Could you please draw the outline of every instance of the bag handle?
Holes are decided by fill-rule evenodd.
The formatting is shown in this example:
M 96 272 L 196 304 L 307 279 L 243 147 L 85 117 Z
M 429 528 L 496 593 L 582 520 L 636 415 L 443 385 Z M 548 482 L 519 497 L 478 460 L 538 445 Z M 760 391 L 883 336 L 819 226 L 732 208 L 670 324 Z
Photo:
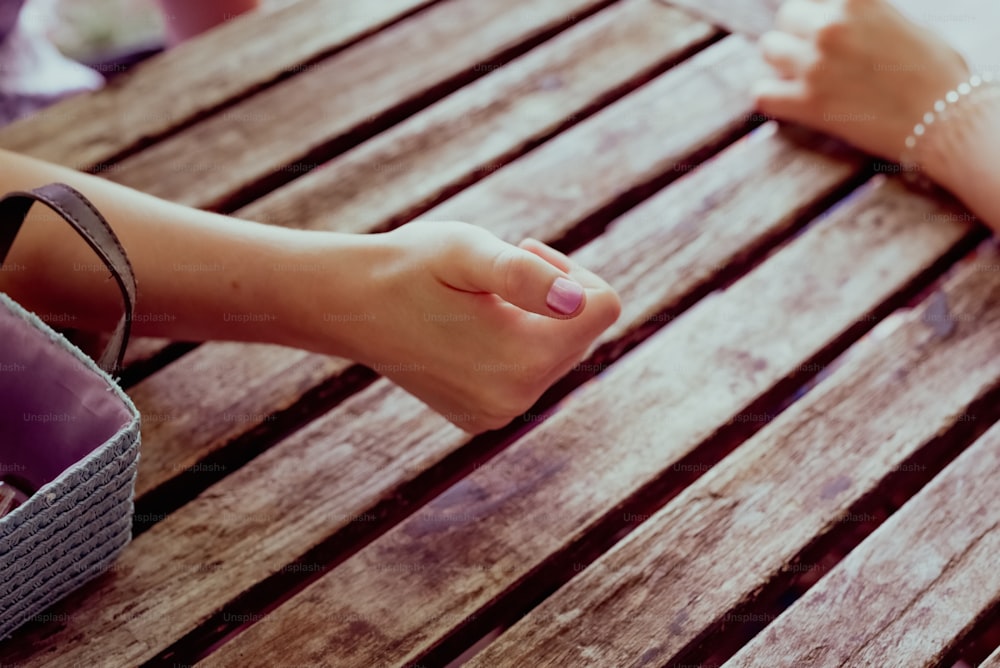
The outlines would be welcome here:
M 0 224 L 0 268 L 6 258 L 20 228 L 33 204 L 38 201 L 51 209 L 67 222 L 87 243 L 97 254 L 111 273 L 119 287 L 124 301 L 124 312 L 97 363 L 105 371 L 114 376 L 120 369 L 130 334 L 136 300 L 136 282 L 133 271 L 123 248 L 111 227 L 90 201 L 77 191 L 66 184 L 53 183 L 28 191 L 13 191 L 0 198 L 0 221 L 12 220 L 13 224 Z

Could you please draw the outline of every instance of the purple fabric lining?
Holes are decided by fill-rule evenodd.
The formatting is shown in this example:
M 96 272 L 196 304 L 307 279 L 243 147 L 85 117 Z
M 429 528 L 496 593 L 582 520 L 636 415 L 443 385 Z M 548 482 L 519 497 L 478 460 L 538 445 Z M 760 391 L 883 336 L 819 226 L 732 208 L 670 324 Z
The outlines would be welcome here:
M 66 97 L 100 87 L 104 80 L 97 72 L 65 57 L 48 40 L 43 31 L 20 22 L 28 3 L 24 0 L 0 0 L 0 125 L 4 125 L 45 108 Z
M 0 43 L 12 29 L 16 25 L 19 14 L 25 0 L 0 0 Z
M 64 98 L 75 94 L 79 91 L 70 91 L 60 96 L 11 94 L 0 90 L 0 126 L 41 110 Z
M 133 419 L 127 407 L 103 378 L 69 352 L 58 348 L 47 334 L 0 304 L 0 460 L 1 470 L 27 480 L 35 490 L 49 482 L 111 438 Z

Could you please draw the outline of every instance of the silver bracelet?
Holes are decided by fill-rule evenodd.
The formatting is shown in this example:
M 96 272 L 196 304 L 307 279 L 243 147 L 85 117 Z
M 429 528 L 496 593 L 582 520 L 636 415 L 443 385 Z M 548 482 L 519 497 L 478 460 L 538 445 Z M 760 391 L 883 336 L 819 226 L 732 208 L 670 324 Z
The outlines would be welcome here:
M 1000 94 L 1000 88 L 991 73 L 973 74 L 969 80 L 961 83 L 954 89 L 949 91 L 940 99 L 935 102 L 931 110 L 927 111 L 913 128 L 904 143 L 904 149 L 900 158 L 900 168 L 905 180 L 925 188 L 933 187 L 933 182 L 921 172 L 921 168 L 916 158 L 919 142 L 933 128 L 961 115 L 971 105 L 976 105 L 986 99 Z

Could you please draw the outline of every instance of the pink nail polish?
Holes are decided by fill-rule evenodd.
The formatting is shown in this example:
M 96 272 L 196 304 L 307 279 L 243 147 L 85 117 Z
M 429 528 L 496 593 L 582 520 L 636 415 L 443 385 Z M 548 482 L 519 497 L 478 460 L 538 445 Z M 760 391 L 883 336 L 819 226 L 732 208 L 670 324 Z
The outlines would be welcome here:
M 559 277 L 554 282 L 547 296 L 546 303 L 553 310 L 564 315 L 569 315 L 575 312 L 583 301 L 584 293 L 582 286 L 574 281 Z

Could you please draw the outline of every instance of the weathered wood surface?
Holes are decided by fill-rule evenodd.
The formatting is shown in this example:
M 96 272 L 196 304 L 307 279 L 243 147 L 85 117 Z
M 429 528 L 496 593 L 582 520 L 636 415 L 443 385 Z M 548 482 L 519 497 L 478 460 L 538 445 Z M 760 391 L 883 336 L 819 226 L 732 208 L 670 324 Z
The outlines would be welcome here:
M 599 338 L 600 344 L 614 341 L 631 342 L 673 319 L 675 314 L 663 312 L 676 304 L 663 299 L 663 284 L 673 285 L 672 294 L 696 293 L 718 277 L 739 270 L 740 265 L 789 233 L 816 207 L 844 185 L 861 164 L 858 156 L 834 150 L 817 137 L 782 131 L 774 121 L 756 130 L 675 183 L 613 221 L 600 236 L 574 253 L 576 260 L 611 282 L 622 299 L 622 317 Z
M 995 333 L 1000 323 L 1000 283 L 996 276 L 974 271 L 928 301 L 886 338 L 870 345 L 651 518 L 568 585 L 533 611 L 472 662 L 472 666 L 519 666 L 528 657 L 539 665 L 631 665 L 644 659 L 657 666 L 685 661 L 680 652 L 714 626 L 743 624 L 739 615 L 728 616 L 788 568 L 813 566 L 794 563 L 807 544 L 855 519 L 849 509 L 894 471 L 906 471 L 906 460 L 940 434 L 969 419 L 968 407 L 1000 382 L 1000 364 Z M 805 656 L 811 649 L 822 655 L 823 649 L 782 625 L 789 637 L 779 645 L 800 658 L 796 663 L 777 661 L 780 651 L 749 665 L 810 665 Z M 821 625 L 848 644 L 855 634 L 849 624 L 833 622 L 844 599 L 830 594 L 820 606 Z M 893 579 L 890 588 L 909 591 L 907 581 L 927 583 L 938 557 L 917 551 L 912 558 L 929 557 L 924 571 Z M 877 630 L 872 613 L 854 611 L 856 623 Z M 965 521 L 971 532 L 996 523 L 995 511 L 988 520 Z M 842 665 L 912 665 L 905 662 L 861 662 Z M 864 597 L 862 608 L 879 604 L 874 598 Z M 956 529 L 957 542 L 965 529 Z
M 746 87 L 765 70 L 751 44 L 731 36 L 574 127 L 565 129 L 719 35 L 712 28 L 651 0 L 533 3 L 515 20 L 493 2 L 395 0 L 350 4 L 345 25 L 342 5 L 322 18 L 338 25 L 274 55 L 253 44 L 275 44 L 227 26 L 218 43 L 244 36 L 245 72 L 211 88 L 230 62 L 199 68 L 206 89 L 188 100 L 168 99 L 145 78 L 190 56 L 168 54 L 102 94 L 78 99 L 23 125 L 44 157 L 88 168 L 180 131 L 132 159 L 94 169 L 162 195 L 202 206 L 237 206 L 319 162 L 458 87 L 439 103 L 237 213 L 271 223 L 362 232 L 387 227 L 415 216 L 470 219 L 513 241 L 527 234 L 571 246 L 601 233 L 573 255 L 610 279 L 626 301 L 624 317 L 603 337 L 598 359 L 610 361 L 665 322 L 671 324 L 561 404 L 556 414 L 395 528 L 388 528 L 470 457 L 469 438 L 387 381 L 379 381 L 268 450 L 274 413 L 319 412 L 316 391 L 359 370 L 345 361 L 265 346 L 205 344 L 132 389 L 145 418 L 140 500 L 244 437 L 264 432 L 258 456 L 143 533 L 108 573 L 52 609 L 53 618 L 0 648 L 0 664 L 133 665 L 153 660 L 178 639 L 239 627 L 219 613 L 238 596 L 320 548 L 316 582 L 210 656 L 209 665 L 395 665 L 422 659 L 447 637 L 473 642 L 462 630 L 475 615 L 496 616 L 537 568 L 568 565 L 569 556 L 612 524 L 623 503 L 670 478 L 733 423 L 757 420 L 748 407 L 778 400 L 809 360 L 829 358 L 967 235 L 970 227 L 888 184 L 868 189 L 723 293 L 708 297 L 674 323 L 677 314 L 758 259 L 853 181 L 857 156 L 826 157 L 792 145 L 769 124 L 603 229 L 604 225 L 738 134 L 753 118 Z M 476 665 L 617 665 L 614 659 L 662 665 L 757 595 L 811 538 L 839 532 L 843 509 L 960 421 L 970 402 L 996 386 L 998 371 L 986 332 L 996 329 L 994 278 L 979 276 L 955 283 L 885 340 L 863 343 L 855 379 L 836 374 L 681 495 L 636 532 L 550 598 L 475 660 Z M 989 533 L 979 542 L 947 545 L 973 566 L 961 572 L 939 552 L 940 576 L 920 595 L 918 579 L 906 591 L 950 613 L 954 589 L 986 562 Z M 777 518 L 769 553 L 742 572 L 755 530 Z M 725 13 L 758 12 L 739 29 L 759 33 L 772 0 L 758 0 Z M 116 135 L 78 115 L 140 119 Z M 596 13 L 518 58 L 500 63 L 591 11 Z M 409 66 L 410 79 L 380 71 L 373 59 Z M 885 526 L 836 571 L 887 539 Z M 278 593 L 263 588 L 248 610 L 261 613 Z M 896 547 L 896 562 L 876 562 L 901 571 L 917 556 Z M 456 33 L 459 20 L 482 29 L 485 41 Z M 889 633 L 902 630 L 916 609 L 892 617 Z M 354 45 L 360 38 L 418 9 L 420 13 Z M 815 619 L 820 612 L 801 612 L 818 590 L 788 613 Z M 829 442 L 831 452 L 814 463 L 815 442 Z M 995 588 L 965 610 L 996 602 Z M 344 80 L 354 93 L 327 100 Z M 129 353 L 140 358 L 158 350 L 155 342 Z M 869 574 L 877 554 L 849 573 Z M 954 638 L 970 625 L 950 617 Z M 858 579 L 828 585 L 852 593 Z M 114 113 L 101 105 L 136 98 Z M 306 103 L 293 110 L 277 91 Z M 948 498 L 943 513 L 966 513 Z M 389 532 L 355 554 L 361 540 Z M 294 11 L 331 2 L 303 0 Z M 23 138 L 3 130 L 0 145 Z M 698 7 L 712 18 L 718 2 Z M 911 523 L 913 541 L 927 531 Z M 966 357 L 979 363 L 963 374 Z
M 251 585 L 285 568 L 291 561 L 328 534 L 377 521 L 370 508 L 404 480 L 413 477 L 468 440 L 468 436 L 384 379 L 352 398 L 312 426 L 297 433 L 294 438 L 266 452 L 136 538 L 123 553 L 109 574 L 76 592 L 55 607 L 54 621 L 30 630 L 15 642 L 0 646 L 2 661 L 22 666 L 48 666 L 55 656 L 68 665 L 101 665 L 112 646 L 119 665 L 136 665 L 151 659 Z
M 571 398 L 559 412 L 490 461 L 208 657 L 205 666 L 324 662 L 333 657 L 343 666 L 395 665 L 415 661 L 554 555 L 584 539 L 598 521 L 732 420 L 739 419 L 748 405 L 833 342 L 955 244 L 970 229 L 964 225 L 929 221 L 935 208 L 890 184 L 871 190 L 798 239 L 719 296 L 705 299 L 674 323 L 652 337 Z M 507 665 L 574 665 L 545 662 L 535 652 Z M 568 628 L 586 623 L 582 617 L 565 621 Z M 588 615 L 596 617 L 601 609 L 588 607 Z
M 729 128 L 740 126 L 749 108 L 745 87 L 759 63 L 752 49 L 737 39 L 718 44 L 650 84 L 655 92 L 630 95 L 500 171 L 462 192 L 461 209 L 465 219 L 511 237 L 531 236 L 550 241 L 613 204 L 626 190 L 667 173 Z M 245 353 L 239 344 L 206 344 L 133 388 L 132 394 L 141 411 L 172 417 L 144 435 L 144 461 L 140 465 L 139 488 L 145 492 L 181 472 L 255 425 L 255 421 L 218 423 L 198 434 L 202 420 L 225 412 L 258 415 L 269 415 L 272 406 L 289 406 L 312 384 L 328 378 L 321 373 L 340 374 L 348 367 L 338 362 L 323 362 L 313 369 L 298 352 L 277 348 L 258 349 Z M 805 198 L 796 200 L 797 207 L 815 201 L 842 181 L 847 172 L 842 169 L 824 176 L 822 167 L 835 164 L 831 161 L 797 154 L 796 163 L 818 161 L 808 172 L 817 187 L 805 187 L 799 178 L 768 187 L 786 193 L 801 191 Z M 528 210 L 514 213 L 496 208 L 506 196 L 530 197 L 533 189 L 547 195 Z M 732 174 L 717 176 L 705 190 L 702 208 L 710 208 L 712 199 L 724 200 Z M 745 71 L 742 77 L 705 79 L 704 72 L 715 65 L 733 66 L 738 62 Z M 752 159 L 762 172 L 748 177 L 755 183 L 777 164 L 763 146 L 760 160 Z M 663 99 L 690 99 L 698 101 L 667 113 Z M 427 219 L 452 219 L 448 201 Z M 608 165 L 604 175 L 593 170 L 595 153 Z M 703 267 L 698 274 L 702 279 L 714 273 L 715 265 Z M 780 213 L 787 226 L 794 218 L 794 210 Z M 639 127 L 623 130 L 636 118 L 645 119 Z M 248 378 L 254 368 L 264 369 L 260 379 Z M 560 193 L 574 193 L 571 205 Z M 761 230 L 763 242 L 774 230 Z M 776 198 L 770 204 L 778 210 L 783 205 Z M 760 212 L 765 217 L 779 212 L 770 209 Z M 753 152 L 745 149 L 741 155 L 750 160 Z M 233 365 L 248 372 L 231 373 Z M 743 229 L 752 237 L 752 223 Z M 646 297 L 635 303 L 649 305 Z M 689 210 L 693 217 L 703 212 Z M 739 198 L 741 202 L 759 200 Z
M 546 137 L 629 87 L 641 82 L 659 67 L 718 34 L 712 28 L 653 0 L 625 0 L 584 21 L 522 57 L 512 61 L 367 142 L 240 210 L 239 216 L 295 227 L 330 228 L 348 232 L 365 232 L 403 222 L 471 182 L 484 178 Z
M 730 0 L 658 0 L 667 4 L 676 6 L 732 32 L 758 36 L 772 28 L 775 14 L 784 0 L 741 0 L 737 3 Z
M 338 139 L 372 125 L 376 119 L 408 105 L 422 105 L 421 100 L 443 95 L 460 85 L 462 79 L 477 75 L 477 67 L 488 65 L 505 54 L 606 4 L 606 0 L 444 0 L 413 17 L 398 23 L 312 67 L 307 74 L 282 81 L 120 163 L 109 176 L 116 181 L 171 200 L 206 208 L 219 208 L 231 193 L 240 193 L 240 199 L 250 199 L 254 190 L 267 191 L 269 182 L 287 182 L 325 158 Z
M 984 614 L 1000 601 L 1000 572 L 997 561 L 1000 548 L 1000 427 L 996 425 L 937 477 L 726 665 L 735 668 L 767 665 L 776 667 L 847 666 L 905 666 L 915 668 L 937 666 Z M 977 356 L 964 355 L 953 374 L 970 371 L 1000 351 L 997 346 Z M 997 303 L 1000 282 L 994 278 L 968 296 Z M 992 326 L 994 338 L 1000 315 L 974 327 Z M 929 383 L 927 394 L 946 390 Z
M 273 13 L 263 12 L 251 14 L 230 22 L 202 38 L 195 39 L 141 65 L 96 93 L 74 97 L 0 130 L 0 147 L 81 169 L 91 169 L 133 149 L 278 78 L 311 67 L 311 61 L 348 44 L 428 4 L 430 0 L 303 0 Z
M 619 91 L 641 83 L 652 71 L 717 34 L 707 25 L 652 0 L 631 0 L 598 13 L 509 64 L 459 91 L 354 150 L 235 212 L 246 219 L 297 227 L 332 227 L 343 232 L 367 232 L 392 226 L 465 185 L 495 171 L 504 160 L 512 159 L 580 114 L 614 97 Z M 138 166 L 130 164 L 128 168 L 145 170 L 134 177 L 152 193 L 175 177 L 168 164 L 155 162 Z M 125 363 L 142 363 L 161 352 L 168 342 L 142 341 L 131 346 Z M 223 197 L 231 196 L 247 184 L 234 178 Z M 208 200 L 196 197 L 188 203 L 204 207 Z
M 138 498 L 184 472 L 198 471 L 198 463 L 209 454 L 249 431 L 274 420 L 274 414 L 290 407 L 308 391 L 321 383 L 343 374 L 353 365 L 347 360 L 273 346 L 235 343 L 212 343 L 201 346 L 130 389 L 130 395 L 143 416 L 142 425 L 143 448 L 136 485 L 136 494 Z
M 600 212 L 592 208 L 597 194 L 603 197 L 607 207 L 617 206 L 623 208 L 639 202 L 647 193 L 642 193 L 642 185 L 671 172 L 678 164 L 700 149 L 729 139 L 751 118 L 752 102 L 749 93 L 751 83 L 766 70 L 756 48 L 737 35 L 725 39 L 685 61 L 682 67 L 675 68 L 536 150 L 485 180 L 486 193 L 471 187 L 423 215 L 430 220 L 470 220 L 487 227 L 506 240 L 518 241 L 530 233 L 540 215 L 552 219 L 546 226 L 554 238 L 571 230 L 571 222 Z M 566 156 L 572 154 L 574 162 L 567 162 Z
M 38 651 L 16 655 L 16 661 L 42 661 L 53 646 L 83 662 L 94 659 L 110 641 L 127 647 L 124 656 L 140 661 L 168 645 L 233 597 L 358 518 L 368 518 L 372 508 L 468 439 L 387 381 L 382 381 L 270 450 L 138 538 L 124 554 L 115 573 L 91 590 L 72 595 L 66 605 L 74 614 L 59 631 L 46 627 L 27 639 Z M 722 211 L 742 210 L 747 220 L 745 228 L 733 226 L 728 216 L 705 213 L 692 244 L 704 246 L 703 267 L 680 250 L 673 256 L 663 250 L 661 264 L 650 267 L 650 288 L 659 298 L 658 304 L 645 297 L 639 310 L 626 311 L 637 328 L 648 311 L 679 304 L 697 282 L 682 276 L 703 277 L 741 251 L 737 240 L 752 247 L 793 222 L 795 209 L 808 207 L 849 178 L 855 162 L 827 157 L 802 148 L 765 128 L 754 139 L 738 144 L 684 179 L 683 192 L 692 202 L 713 203 Z M 303 354 L 300 365 L 281 373 L 261 356 L 275 351 L 232 344 L 206 344 L 133 389 L 136 401 L 153 420 L 145 441 L 139 488 L 143 491 L 197 462 L 198 447 L 217 429 L 246 428 L 241 422 L 205 425 L 210 415 L 228 412 L 251 415 L 277 403 L 297 376 L 310 372 L 310 357 Z M 632 217 L 617 224 L 584 252 L 600 255 L 600 239 L 607 239 L 609 254 L 628 244 L 649 245 L 659 243 L 657 220 L 680 231 L 692 212 L 668 198 L 661 197 Z M 217 366 L 238 381 L 227 390 L 205 394 L 203 385 L 182 380 L 202 365 L 228 358 L 228 363 Z M 788 201 L 762 195 L 759 189 L 732 186 L 733 182 L 753 181 L 771 173 L 770 193 L 788 193 Z M 206 386 L 215 387 L 224 381 L 211 377 Z M 169 555 L 170 568 L 162 568 L 163 554 Z M 619 289 L 629 289 L 631 281 L 618 281 Z M 266 518 L 283 518 L 270 527 Z M 147 650 L 131 639 L 142 637 Z M 260 379 L 248 377 L 263 367 Z

